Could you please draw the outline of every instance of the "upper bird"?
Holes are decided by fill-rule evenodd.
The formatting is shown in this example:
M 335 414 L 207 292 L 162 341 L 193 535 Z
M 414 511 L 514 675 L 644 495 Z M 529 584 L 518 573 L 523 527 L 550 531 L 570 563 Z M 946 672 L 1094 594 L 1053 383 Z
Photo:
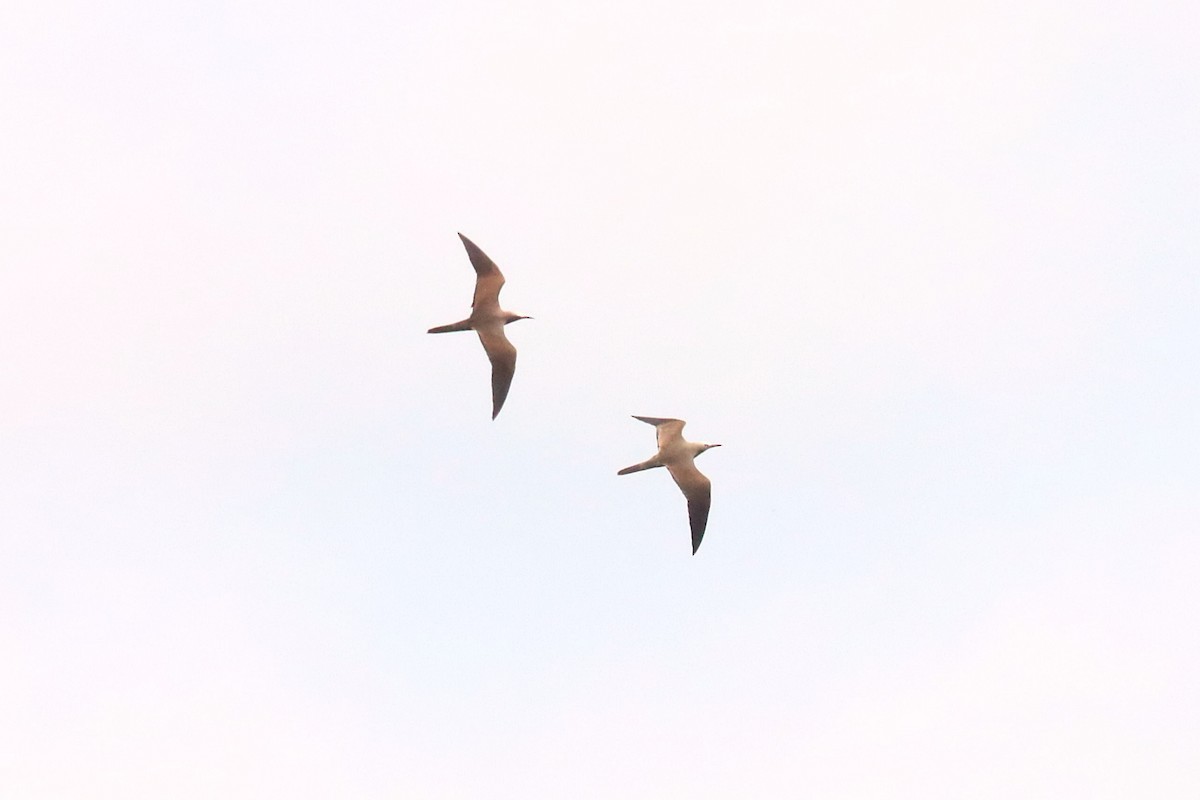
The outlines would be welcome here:
M 722 445 L 690 442 L 683 438 L 682 431 L 686 423 L 678 419 L 645 417 L 633 415 L 636 419 L 655 426 L 658 452 L 648 460 L 619 470 L 617 474 L 622 475 L 653 468 L 665 466 L 687 499 L 692 541 L 693 555 L 697 551 L 705 532 L 711 502 L 711 482 L 694 466 L 694 458 L 705 451 Z
M 459 233 L 477 275 L 471 314 L 466 320 L 432 328 L 427 333 L 439 333 L 475 330 L 492 365 L 492 378 L 493 420 L 498 415 L 508 394 L 515 370 L 517 350 L 505 336 L 504 326 L 513 321 L 532 318 L 503 310 L 499 303 L 499 293 L 505 282 L 505 278 L 495 263 L 471 240 Z

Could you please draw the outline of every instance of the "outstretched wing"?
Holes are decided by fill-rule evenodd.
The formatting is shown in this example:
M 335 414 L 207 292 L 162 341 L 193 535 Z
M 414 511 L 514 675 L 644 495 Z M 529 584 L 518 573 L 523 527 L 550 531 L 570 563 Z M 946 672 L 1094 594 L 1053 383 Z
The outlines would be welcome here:
M 492 366 L 492 376 L 493 420 L 498 415 L 508 394 L 515 371 L 517 353 L 516 349 L 506 337 L 502 326 L 497 328 L 477 331 L 481 342 Z
M 660 418 L 646 417 L 634 415 L 634 418 L 656 426 L 656 440 L 660 451 L 667 442 L 682 437 L 682 431 L 686 423 L 682 420 L 669 418 Z
M 667 465 L 669 472 L 687 499 L 688 511 L 693 549 L 693 555 L 697 551 L 705 532 L 711 503 L 711 482 L 695 466 L 691 459 Z
M 460 238 L 464 245 L 477 275 L 476 287 L 471 307 L 490 304 L 499 305 L 498 296 L 505 282 L 504 276 L 496 265 L 481 249 L 465 236 L 459 233 Z

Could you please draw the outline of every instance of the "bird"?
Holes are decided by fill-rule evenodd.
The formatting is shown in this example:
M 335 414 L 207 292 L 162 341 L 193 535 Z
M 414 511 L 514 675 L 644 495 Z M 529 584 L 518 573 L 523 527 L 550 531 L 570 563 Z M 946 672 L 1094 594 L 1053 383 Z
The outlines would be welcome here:
M 711 481 L 697 469 L 694 463 L 695 457 L 721 444 L 689 442 L 683 438 L 682 431 L 686 423 L 680 419 L 648 417 L 633 415 L 635 419 L 655 426 L 658 452 L 650 459 L 619 470 L 617 475 L 624 475 L 639 471 L 665 466 L 687 500 L 693 556 L 697 551 L 705 532 L 711 501 Z
M 503 310 L 499 303 L 499 293 L 505 282 L 505 278 L 495 263 L 474 243 L 461 233 L 458 233 L 476 273 L 476 281 L 470 317 L 458 322 L 429 329 L 430 334 L 475 330 L 492 366 L 492 397 L 493 403 L 492 420 L 498 415 L 508 395 L 515 370 L 517 351 L 505 335 L 504 326 L 514 321 L 533 318 Z

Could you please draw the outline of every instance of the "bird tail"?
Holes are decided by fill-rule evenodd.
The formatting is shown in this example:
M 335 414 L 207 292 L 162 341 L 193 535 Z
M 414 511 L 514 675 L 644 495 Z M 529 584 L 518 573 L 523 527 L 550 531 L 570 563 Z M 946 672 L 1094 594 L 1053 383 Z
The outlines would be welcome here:
M 435 327 L 428 330 L 428 333 L 438 333 L 455 332 L 471 330 L 471 326 L 468 319 L 454 323 Z
M 624 468 L 618 471 L 617 475 L 623 475 L 630 474 L 635 472 L 663 466 L 663 464 L 654 459 L 649 460 Z

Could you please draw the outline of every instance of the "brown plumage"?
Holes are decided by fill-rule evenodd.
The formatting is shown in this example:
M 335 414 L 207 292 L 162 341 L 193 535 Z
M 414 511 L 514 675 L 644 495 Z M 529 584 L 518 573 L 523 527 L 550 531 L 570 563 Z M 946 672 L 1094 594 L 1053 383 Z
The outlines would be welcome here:
M 682 431 L 686 423 L 680 419 L 646 417 L 634 415 L 636 419 L 655 426 L 658 451 L 653 457 L 637 464 L 618 470 L 618 476 L 658 467 L 666 467 L 687 500 L 693 551 L 695 555 L 704 535 L 711 503 L 711 482 L 694 466 L 695 457 L 711 448 L 722 445 L 690 442 L 683 439 Z
M 471 316 L 458 322 L 429 329 L 429 334 L 475 330 L 492 366 L 492 380 L 493 420 L 498 415 L 507 397 L 515 371 L 517 350 L 505 336 L 504 326 L 516 320 L 532 318 L 503 310 L 499 303 L 499 293 L 506 280 L 494 262 L 471 240 L 459 233 L 476 273 L 476 284 L 473 296 Z

